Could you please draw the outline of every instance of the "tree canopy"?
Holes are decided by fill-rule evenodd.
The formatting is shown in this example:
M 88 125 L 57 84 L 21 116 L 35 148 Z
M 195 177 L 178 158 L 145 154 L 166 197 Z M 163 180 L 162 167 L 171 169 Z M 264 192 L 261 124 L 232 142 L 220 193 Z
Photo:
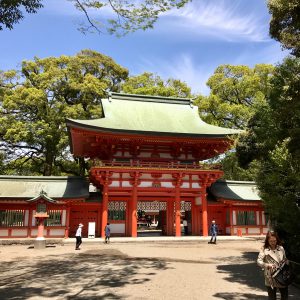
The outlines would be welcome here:
M 298 221 L 300 216 L 300 210 L 297 206 L 298 198 L 300 194 L 300 153 L 299 148 L 300 106 L 299 100 L 300 86 L 300 62 L 299 58 L 287 57 L 284 62 L 275 68 L 274 75 L 270 81 L 271 85 L 270 93 L 265 103 L 256 111 L 249 123 L 249 128 L 245 135 L 240 141 L 237 148 L 237 152 L 241 162 L 243 165 L 248 164 L 256 160 L 259 164 L 256 181 L 259 188 L 261 197 L 265 204 L 267 213 L 269 213 L 274 225 L 282 234 L 288 242 L 288 247 L 294 257 L 300 260 L 297 249 L 300 247 L 300 225 Z
M 161 14 L 174 8 L 179 9 L 192 0 L 143 0 L 139 1 L 121 0 L 63 0 L 72 2 L 75 8 L 82 12 L 85 18 L 86 22 L 82 22 L 78 29 L 83 33 L 90 32 L 97 32 L 99 33 L 106 32 L 120 36 L 140 29 L 145 30 L 152 27 Z M 12 30 L 14 25 L 20 21 L 24 16 L 22 9 L 24 8 L 27 13 L 36 13 L 43 5 L 44 0 L 16 0 L 12 1 L 8 0 L 2 0 L 0 3 L 0 30 L 4 29 L 1 24 Z M 99 18 L 95 19 L 92 18 L 90 13 L 92 10 L 98 13 Z M 111 16 L 112 17 L 106 17 L 108 10 Z
M 122 91 L 125 93 L 136 94 L 165 96 L 166 97 L 179 97 L 186 98 L 191 97 L 191 91 L 190 87 L 188 87 L 186 83 L 181 81 L 177 79 L 171 79 L 163 80 L 160 76 L 147 72 L 146 72 L 140 75 L 129 77 L 122 85 Z
M 119 91 L 121 82 L 127 78 L 128 74 L 127 70 L 114 62 L 111 58 L 91 50 L 84 50 L 73 56 L 50 57 L 43 59 L 36 58 L 32 61 L 23 61 L 21 71 L 9 71 L 0 73 L 0 125 L 1 149 L 5 151 L 8 164 L 7 169 L 17 170 L 21 175 L 29 171 L 33 174 L 54 175 L 65 173 L 77 173 L 80 171 L 70 164 L 70 154 L 68 150 L 69 144 L 65 122 L 65 118 L 84 119 L 96 118 L 101 116 L 100 98 L 105 96 L 105 90 Z
M 291 50 L 293 55 L 299 56 L 300 54 L 300 4 L 299 0 L 288 0 L 290 1 L 282 0 L 268 0 L 268 5 L 269 11 L 271 15 L 270 28 L 270 36 L 282 43 L 282 46 L 287 49 Z
M 210 92 L 209 96 L 200 96 L 195 103 L 198 105 L 201 117 L 208 123 L 220 126 L 234 128 L 244 129 L 255 110 L 255 106 L 264 101 L 270 87 L 269 82 L 274 68 L 272 65 L 260 64 L 252 68 L 242 65 L 222 65 L 217 68 L 214 73 L 209 79 L 207 84 L 210 88 Z

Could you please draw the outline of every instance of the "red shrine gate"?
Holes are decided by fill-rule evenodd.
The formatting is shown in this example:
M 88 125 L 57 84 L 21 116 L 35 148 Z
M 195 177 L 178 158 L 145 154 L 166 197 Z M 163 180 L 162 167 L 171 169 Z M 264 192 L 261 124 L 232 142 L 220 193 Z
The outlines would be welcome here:
M 199 118 L 198 110 L 189 99 L 110 93 L 107 100 L 102 98 L 103 118 L 91 120 L 66 120 L 70 133 L 72 151 L 75 157 L 82 157 L 91 159 L 94 163 L 90 171 L 90 181 L 101 191 L 102 195 L 100 235 L 104 236 L 104 228 L 108 221 L 112 224 L 112 231 L 121 235 L 136 237 L 138 221 L 138 203 L 143 201 L 150 202 L 158 201 L 163 204 L 160 213 L 163 223 L 163 232 L 167 235 L 181 236 L 181 221 L 182 205 L 188 202 L 189 209 L 187 214 L 190 224 L 190 232 L 194 235 L 208 235 L 208 225 L 209 219 L 206 192 L 209 186 L 223 175 L 222 171 L 209 168 L 199 162 L 216 156 L 225 152 L 230 147 L 232 140 L 228 137 L 240 131 L 208 125 Z
M 206 189 L 215 181 L 222 176 L 221 170 L 204 170 L 199 167 L 181 164 L 177 164 L 175 168 L 170 165 L 160 163 L 160 167 L 155 167 L 154 163 L 149 167 L 145 167 L 141 162 L 138 168 L 125 163 L 115 164 L 102 162 L 102 166 L 95 166 L 91 168 L 90 174 L 90 178 L 94 185 L 102 189 L 103 198 L 102 203 L 101 227 L 100 232 L 104 233 L 104 228 L 107 222 L 118 225 L 119 234 L 135 237 L 137 236 L 137 225 L 138 202 L 154 202 L 165 203 L 159 206 L 163 218 L 163 234 L 170 235 L 181 236 L 181 214 L 182 210 L 189 211 L 190 231 L 192 235 L 208 235 L 208 211 L 206 195 Z M 113 210 L 118 211 L 121 209 L 124 211 L 122 220 L 114 220 L 110 217 L 114 215 Z

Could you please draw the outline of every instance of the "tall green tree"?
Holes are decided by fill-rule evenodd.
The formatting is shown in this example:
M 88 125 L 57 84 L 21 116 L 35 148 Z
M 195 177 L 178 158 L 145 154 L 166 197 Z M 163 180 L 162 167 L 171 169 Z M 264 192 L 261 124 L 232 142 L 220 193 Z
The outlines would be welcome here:
M 170 97 L 181 97 L 186 98 L 191 97 L 191 91 L 190 87 L 188 87 L 186 83 L 176 79 L 171 79 L 163 80 L 160 76 L 147 72 L 146 72 L 140 75 L 129 77 L 122 85 L 122 91 L 125 93 L 135 94 L 150 95 L 154 95 Z
M 217 68 L 214 73 L 209 79 L 207 84 L 210 89 L 210 93 L 209 96 L 200 96 L 196 102 L 198 106 L 201 117 L 210 124 L 226 127 L 242 129 L 246 128 L 248 120 L 250 119 L 254 112 L 256 106 L 263 102 L 270 89 L 269 81 L 272 75 L 273 69 L 273 65 L 260 64 L 252 68 L 242 65 L 222 65 Z
M 111 58 L 91 50 L 84 50 L 73 56 L 50 57 L 43 59 L 36 58 L 32 61 L 23 61 L 21 70 L 2 72 L 0 76 L 0 126 L 1 148 L 5 151 L 9 165 L 8 169 L 15 170 L 15 174 L 27 174 L 29 169 L 33 174 L 58 175 L 65 173 L 78 173 L 79 169 L 70 162 L 69 142 L 64 118 L 84 119 L 97 118 L 101 116 L 101 110 L 100 99 L 105 96 L 105 90 L 119 91 L 121 82 L 127 78 L 128 74 L 127 70 L 114 62 Z
M 283 48 L 291 50 L 293 54 L 299 57 L 300 55 L 300 4 L 299 0 L 288 0 L 290 1 L 282 0 L 268 0 L 268 5 L 269 11 L 271 15 L 270 28 L 270 36 L 282 43 Z
M 203 120 L 210 124 L 230 128 L 246 129 L 249 121 L 254 114 L 257 108 L 266 101 L 266 97 L 270 91 L 270 79 L 272 76 L 274 66 L 265 64 L 260 64 L 252 68 L 242 65 L 222 65 L 217 68 L 212 76 L 208 80 L 207 84 L 210 88 L 210 94 L 207 96 L 199 96 L 195 102 L 198 106 L 200 115 Z M 257 169 L 257 163 L 252 163 L 243 167 L 239 166 L 235 151 L 225 153 L 221 161 L 222 166 L 226 179 L 237 180 L 254 180 Z
M 299 246 L 300 248 L 300 225 L 299 221 L 300 215 L 300 208 L 296 205 L 300 194 L 300 153 L 299 149 L 300 105 L 299 99 L 300 89 L 300 58 L 287 57 L 280 66 L 279 64 L 275 69 L 274 75 L 271 81 L 271 88 L 270 93 L 265 104 L 258 109 L 249 124 L 249 129 L 238 145 L 237 150 L 238 155 L 242 164 L 247 164 L 256 159 L 259 163 L 259 171 L 256 179 L 261 195 L 263 201 L 274 225 L 286 240 L 288 249 L 293 257 L 300 261 Z
M 91 32 L 97 32 L 99 33 L 106 32 L 120 36 L 140 29 L 145 30 L 153 27 L 154 24 L 158 19 L 161 14 L 175 8 L 179 9 L 192 0 L 142 0 L 138 1 L 126 0 L 63 0 L 72 2 L 75 8 L 83 13 L 86 21 L 81 24 L 78 29 L 84 33 Z M 11 30 L 24 16 L 23 12 L 24 8 L 27 13 L 36 13 L 43 5 L 44 0 L 0 0 L 0 30 L 4 29 L 1 25 L 2 24 Z M 97 11 L 100 15 L 100 19 L 93 19 L 92 17 L 91 10 Z M 111 17 L 106 17 L 108 9 L 111 14 Z

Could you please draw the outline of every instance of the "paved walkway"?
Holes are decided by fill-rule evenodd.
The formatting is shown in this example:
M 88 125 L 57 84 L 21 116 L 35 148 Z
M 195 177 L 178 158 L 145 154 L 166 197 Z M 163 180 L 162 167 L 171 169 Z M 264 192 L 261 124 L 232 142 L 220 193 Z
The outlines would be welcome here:
M 212 299 L 243 300 L 249 299 L 256 300 L 267 300 L 262 273 L 256 262 L 258 251 L 262 244 L 261 238 L 240 238 L 220 237 L 217 245 L 212 245 L 207 243 L 208 238 L 198 237 L 189 237 L 175 238 L 161 237 L 161 239 L 155 238 L 139 238 L 135 241 L 131 238 L 112 238 L 111 244 L 104 244 L 102 239 L 85 239 L 79 252 L 74 250 L 74 239 L 68 239 L 64 243 L 48 245 L 46 249 L 38 250 L 29 245 L 20 245 L 0 246 L 0 261 L 1 265 L 0 280 L 0 299 L 14 300 L 19 299 L 41 300 L 46 299 L 73 299 L 77 300 L 118 299 L 193 299 L 208 300 Z M 292 285 L 290 289 L 290 300 L 300 300 L 300 290 Z

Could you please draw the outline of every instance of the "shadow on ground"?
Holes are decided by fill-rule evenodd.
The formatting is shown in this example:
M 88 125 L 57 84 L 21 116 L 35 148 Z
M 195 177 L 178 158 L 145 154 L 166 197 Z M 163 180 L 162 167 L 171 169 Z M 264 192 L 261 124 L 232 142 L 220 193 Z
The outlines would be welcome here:
M 78 254 L 70 254 L 58 256 L 50 256 L 33 260 L 17 260 L 1 264 L 0 287 L 0 291 L 1 299 L 13 300 L 18 299 L 27 299 L 33 297 L 39 297 L 39 299 L 55 298 L 76 300 L 83 299 L 89 300 L 98 299 L 124 299 L 128 297 L 118 295 L 116 289 L 128 285 L 132 286 L 139 285 L 151 280 L 151 276 L 155 275 L 157 271 L 168 269 L 166 263 L 158 259 L 148 259 L 132 258 L 125 255 L 117 250 L 110 249 L 102 250 L 88 251 Z
M 263 271 L 258 267 L 256 262 L 258 253 L 256 252 L 243 252 L 242 256 L 238 257 L 225 257 L 220 259 L 220 261 L 225 261 L 230 264 L 223 265 L 223 264 L 217 266 L 217 270 L 222 273 L 225 273 L 227 276 L 225 280 L 232 282 L 236 282 L 247 286 L 254 290 L 252 294 L 246 293 L 218 293 L 214 294 L 214 296 L 221 299 L 232 300 L 245 300 L 249 299 L 258 300 L 264 300 L 268 299 L 265 285 L 264 284 L 264 280 Z M 300 300 L 300 290 L 293 286 L 289 286 L 289 299 Z M 266 296 L 259 295 L 259 294 L 255 292 L 260 292 L 265 292 Z

